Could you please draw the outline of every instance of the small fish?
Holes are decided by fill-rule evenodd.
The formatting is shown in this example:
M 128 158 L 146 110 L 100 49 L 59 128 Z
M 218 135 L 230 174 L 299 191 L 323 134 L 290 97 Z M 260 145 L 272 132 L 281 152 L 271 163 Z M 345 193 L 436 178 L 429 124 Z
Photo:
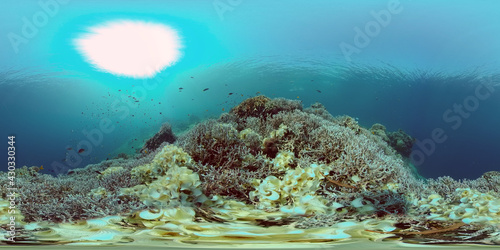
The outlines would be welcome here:
M 209 88 L 205 88 L 205 89 L 202 90 L 205 91 L 209 90 Z
M 262 92 L 259 91 L 255 93 L 257 94 L 256 95 L 260 94 Z
M 79 148 L 78 153 L 83 153 L 85 151 L 82 147 L 82 149 L 80 149 Z
M 192 75 L 190 78 L 194 78 Z
M 42 164 L 39 169 L 42 170 L 44 169 Z
M 223 109 L 222 107 L 222 111 L 225 111 L 224 107 Z
M 227 95 L 232 95 L 233 93 L 232 92 Z
M 96 170 L 95 172 L 101 175 L 103 174 L 101 172 Z
M 183 87 L 179 87 L 179 90 L 185 89 Z
M 148 153 L 147 148 L 144 152 L 147 154 Z
M 323 93 L 319 90 L 315 90 L 319 93 Z
M 122 90 L 117 90 L 120 91 Z

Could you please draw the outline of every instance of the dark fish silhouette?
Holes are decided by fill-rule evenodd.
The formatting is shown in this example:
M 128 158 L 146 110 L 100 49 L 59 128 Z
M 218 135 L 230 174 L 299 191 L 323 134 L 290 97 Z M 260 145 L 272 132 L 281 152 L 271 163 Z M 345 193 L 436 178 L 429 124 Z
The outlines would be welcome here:
M 323 93 L 319 90 L 315 90 L 319 93 Z
M 202 90 L 205 91 L 209 90 L 209 88 L 205 88 L 205 89 Z
M 80 149 L 79 148 L 78 153 L 81 153 L 85 151 L 84 149 Z

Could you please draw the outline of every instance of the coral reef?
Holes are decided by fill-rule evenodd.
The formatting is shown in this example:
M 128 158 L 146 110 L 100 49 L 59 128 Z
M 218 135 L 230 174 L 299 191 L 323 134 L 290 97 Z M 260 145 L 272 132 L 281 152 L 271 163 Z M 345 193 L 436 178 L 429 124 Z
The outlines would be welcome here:
M 300 102 L 281 98 L 271 99 L 264 96 L 257 96 L 246 100 L 218 118 L 203 121 L 174 141 L 164 139 L 170 135 L 174 138 L 169 125 L 165 125 L 145 146 L 140 154 L 100 162 L 56 177 L 39 173 L 39 167 L 24 167 L 16 170 L 20 204 L 18 212 L 23 215 L 23 231 L 28 237 L 40 239 L 37 235 L 66 235 L 64 230 L 81 230 L 86 236 L 78 239 L 83 241 L 95 238 L 98 233 L 113 227 L 112 239 L 130 240 L 131 231 L 145 229 L 153 237 L 193 240 L 209 238 L 222 240 L 231 237 L 239 239 L 258 240 L 274 237 L 288 241 L 315 239 L 329 241 L 362 235 L 372 239 L 387 237 L 391 234 L 414 240 L 416 236 L 431 235 L 441 242 L 449 238 L 435 236 L 441 234 L 456 234 L 458 239 L 467 230 L 476 234 L 484 232 L 486 236 L 469 238 L 494 243 L 500 234 L 493 226 L 500 223 L 500 174 L 494 171 L 486 173 L 476 180 L 454 180 L 449 177 L 426 180 L 419 179 L 405 157 L 410 153 L 414 139 L 401 131 L 389 133 L 382 124 L 375 124 L 369 129 L 360 126 L 355 118 L 347 116 L 332 116 L 319 102 L 304 110 Z M 7 190 L 5 185 L 1 186 L 0 220 L 7 221 Z M 42 224 L 32 222 L 66 222 L 53 226 L 49 230 Z M 293 234 L 304 232 L 300 237 Z

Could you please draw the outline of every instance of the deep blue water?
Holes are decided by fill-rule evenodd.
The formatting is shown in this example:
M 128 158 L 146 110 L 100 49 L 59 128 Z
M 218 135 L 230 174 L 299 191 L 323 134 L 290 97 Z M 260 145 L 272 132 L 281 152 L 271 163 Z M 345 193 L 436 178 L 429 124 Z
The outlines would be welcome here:
M 80 167 L 113 157 L 122 152 L 131 154 L 165 122 L 172 123 L 176 132 L 186 129 L 195 122 L 220 115 L 244 99 L 258 94 L 301 100 L 306 107 L 315 102 L 322 102 L 332 114 L 356 117 L 361 125 L 367 127 L 380 122 L 390 131 L 401 129 L 418 139 L 424 147 L 416 145 L 413 150 L 423 153 L 416 164 L 419 173 L 426 177 L 451 176 L 455 178 L 476 178 L 486 171 L 498 170 L 497 156 L 500 149 L 500 98 L 498 60 L 500 56 L 500 21 L 497 12 L 500 6 L 496 1 L 457 1 L 452 5 L 427 1 L 400 1 L 401 11 L 362 48 L 347 59 L 341 48 L 342 43 L 355 44 L 356 27 L 364 27 L 375 19 L 371 13 L 385 10 L 391 1 L 259 1 L 122 1 L 119 5 L 112 1 L 93 1 L 60 3 L 58 9 L 28 42 L 15 47 L 7 37 L 12 33 L 22 35 L 24 18 L 31 18 L 44 9 L 35 1 L 8 1 L 0 3 L 0 33 L 5 34 L 0 42 L 0 142 L 0 151 L 7 153 L 7 135 L 16 135 L 16 162 L 18 166 L 44 166 L 46 173 L 59 172 L 54 166 Z M 70 42 L 88 26 L 115 19 L 145 20 L 169 25 L 179 31 L 184 45 L 181 59 L 152 78 L 140 79 L 114 75 L 88 65 Z M 443 142 L 430 142 L 436 129 L 441 129 Z M 216 6 L 222 2 L 232 10 L 222 11 Z M 74 153 L 81 148 L 86 150 L 80 154 Z M 67 158 L 68 153 L 78 157 Z

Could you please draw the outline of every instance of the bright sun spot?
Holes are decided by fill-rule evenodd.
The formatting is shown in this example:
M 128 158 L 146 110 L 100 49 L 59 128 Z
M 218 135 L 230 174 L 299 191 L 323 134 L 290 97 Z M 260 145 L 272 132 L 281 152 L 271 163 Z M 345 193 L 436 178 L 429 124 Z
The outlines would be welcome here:
M 173 65 L 181 57 L 181 41 L 176 31 L 168 26 L 161 24 L 139 21 L 130 21 L 122 20 L 120 21 L 114 21 L 90 28 L 86 34 L 82 35 L 74 41 L 77 49 L 85 58 L 91 64 L 100 69 L 113 74 L 138 78 L 145 78 L 152 77 L 167 67 Z

